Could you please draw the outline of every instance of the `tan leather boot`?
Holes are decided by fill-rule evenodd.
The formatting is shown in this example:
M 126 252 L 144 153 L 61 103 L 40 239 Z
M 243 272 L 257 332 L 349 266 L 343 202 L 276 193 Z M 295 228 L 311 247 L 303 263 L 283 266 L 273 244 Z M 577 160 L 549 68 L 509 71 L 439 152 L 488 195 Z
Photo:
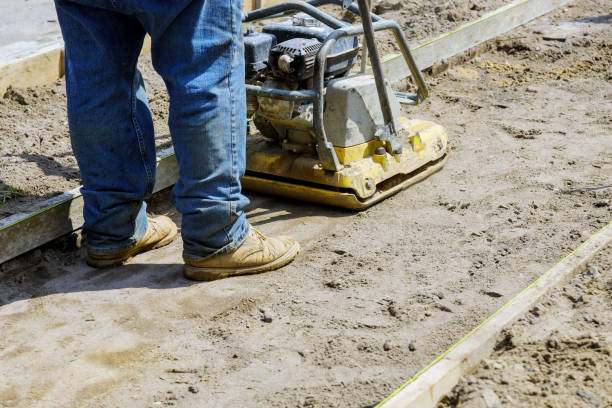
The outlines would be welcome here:
M 88 253 L 87 262 L 90 266 L 101 268 L 106 268 L 123 264 L 129 261 L 136 254 L 165 246 L 172 242 L 177 237 L 177 226 L 169 217 L 161 215 L 153 218 L 148 216 L 148 227 L 144 236 L 132 247 L 122 252 L 111 254 L 96 254 Z
M 184 273 L 185 277 L 196 280 L 207 281 L 225 278 L 230 276 L 260 273 L 277 269 L 291 262 L 299 252 L 300 246 L 298 242 L 286 236 L 274 237 L 266 237 L 251 226 L 250 234 L 238 249 L 233 252 L 217 255 L 201 260 L 185 260 Z

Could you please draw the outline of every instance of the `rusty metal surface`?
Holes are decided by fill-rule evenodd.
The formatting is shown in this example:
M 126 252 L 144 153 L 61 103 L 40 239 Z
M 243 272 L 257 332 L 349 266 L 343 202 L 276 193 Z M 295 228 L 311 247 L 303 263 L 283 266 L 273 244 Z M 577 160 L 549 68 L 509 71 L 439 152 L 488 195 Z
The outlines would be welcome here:
M 388 185 L 382 185 L 369 198 L 362 200 L 354 194 L 346 191 L 330 189 L 321 186 L 298 184 L 283 180 L 263 178 L 247 174 L 242 180 L 243 189 L 251 191 L 285 197 L 297 200 L 317 203 L 329 206 L 339 207 L 354 210 L 363 210 L 423 180 L 441 169 L 444 165 L 448 156 L 444 156 L 397 180 L 391 180 Z
M 377 193 L 376 186 L 383 182 L 401 174 L 409 174 L 444 155 L 446 151 L 447 137 L 445 130 L 435 123 L 399 117 L 398 121 L 404 130 L 405 140 L 401 141 L 406 147 L 402 153 L 397 155 L 386 154 L 363 156 L 372 151 L 368 143 L 347 148 L 336 148 L 339 157 L 345 158 L 342 169 L 338 171 L 325 170 L 316 156 L 283 151 L 279 145 L 256 135 L 249 138 L 247 142 L 247 172 L 254 174 L 259 178 L 293 180 L 297 184 L 309 183 L 327 187 L 327 189 L 336 189 L 349 190 L 361 200 L 369 199 Z M 421 144 L 415 145 L 412 140 L 417 134 Z

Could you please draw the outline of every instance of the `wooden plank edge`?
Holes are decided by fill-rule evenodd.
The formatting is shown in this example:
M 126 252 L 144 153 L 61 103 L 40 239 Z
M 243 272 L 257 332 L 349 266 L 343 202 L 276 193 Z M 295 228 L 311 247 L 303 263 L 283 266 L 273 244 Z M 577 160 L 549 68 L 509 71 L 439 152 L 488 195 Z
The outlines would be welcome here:
M 80 191 L 81 186 L 60 195 L 44 201 L 37 205 L 36 209 L 24 214 L 19 214 L 0 220 L 0 264 L 64 235 L 82 227 L 84 222 L 83 215 L 83 198 Z M 174 185 L 178 177 L 178 168 L 173 149 L 169 148 L 159 153 L 157 161 L 157 174 L 154 193 Z
M 447 350 L 435 359 L 401 387 L 376 406 L 384 408 L 423 408 L 432 407 L 458 383 L 461 377 L 472 371 L 482 359 L 490 355 L 503 328 L 508 327 L 519 317 L 523 315 L 552 288 L 559 285 L 582 269 L 593 256 L 612 241 L 612 221 L 607 226 L 601 229 L 532 283 Z
M 64 46 L 62 41 L 57 41 L 44 45 L 36 44 L 30 47 L 25 47 L 18 56 L 0 66 L 0 94 L 3 94 L 9 86 L 18 87 L 24 87 L 51 84 L 64 75 L 64 67 L 63 63 L 64 53 Z
M 64 76 L 64 43 L 60 39 L 43 45 L 35 43 L 25 47 L 14 55 L 10 60 L 0 64 L 0 95 L 4 93 L 9 86 L 22 88 L 46 85 L 53 83 Z M 151 38 L 147 35 L 144 40 L 141 51 L 141 55 L 145 54 L 151 50 Z
M 560 6 L 567 4 L 570 0 L 516 0 L 477 19 L 425 43 L 410 49 L 412 53 L 416 63 L 420 70 L 428 69 L 436 62 L 449 58 L 496 37 L 549 12 Z M 410 76 L 409 69 L 400 53 L 392 56 L 384 58 L 382 65 L 385 78 L 391 81 L 398 81 Z
M 465 24 L 460 27 L 433 40 L 412 48 L 413 53 L 418 66 L 421 70 L 431 67 L 434 62 L 454 56 L 546 13 L 561 5 L 565 4 L 570 0 L 517 0 L 512 3 L 502 7 L 472 22 Z M 23 56 L 8 62 L 0 66 L 0 93 L 4 92 L 8 86 L 23 87 L 51 84 L 64 75 L 64 68 L 63 64 L 64 54 L 63 42 L 58 41 L 53 44 L 24 50 Z M 409 70 L 400 54 L 384 58 L 383 69 L 385 77 L 391 81 L 397 81 L 409 76 Z M 244 12 L 266 5 L 278 4 L 282 0 L 246 0 L 243 6 Z M 147 36 L 143 45 L 142 54 L 150 51 L 151 45 L 151 38 Z

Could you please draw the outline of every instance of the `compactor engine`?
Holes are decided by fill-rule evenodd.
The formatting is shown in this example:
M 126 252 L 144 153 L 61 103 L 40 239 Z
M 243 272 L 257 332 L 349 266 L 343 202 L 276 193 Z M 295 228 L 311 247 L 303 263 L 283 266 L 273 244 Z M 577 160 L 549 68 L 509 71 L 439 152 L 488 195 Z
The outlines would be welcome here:
M 396 23 L 382 19 L 366 10 L 365 0 L 358 0 L 359 7 L 346 0 L 311 1 L 307 2 L 290 1 L 251 12 L 245 15 L 245 22 L 274 17 L 279 21 L 265 25 L 260 30 L 248 29 L 244 36 L 247 96 L 247 114 L 256 130 L 247 138 L 247 172 L 242 184 L 248 189 L 356 209 L 365 208 L 425 177 L 441 167 L 446 157 L 447 136 L 443 128 L 435 124 L 401 116 L 400 100 L 407 105 L 416 105 L 428 96 L 423 79 L 412 58 L 402 31 Z M 374 39 L 374 30 L 393 30 L 417 89 L 416 93 L 395 92 L 384 78 Z M 317 6 L 333 2 L 356 14 L 364 15 L 361 25 L 351 25 L 322 12 Z M 369 52 L 372 71 L 356 72 L 358 57 L 363 48 L 360 39 L 363 34 Z

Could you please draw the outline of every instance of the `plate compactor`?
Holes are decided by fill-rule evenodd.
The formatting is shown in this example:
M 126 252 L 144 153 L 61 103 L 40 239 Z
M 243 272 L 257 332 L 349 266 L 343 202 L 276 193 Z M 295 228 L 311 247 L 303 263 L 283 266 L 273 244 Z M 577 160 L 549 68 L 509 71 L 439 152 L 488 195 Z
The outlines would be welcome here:
M 248 118 L 254 127 L 247 137 L 247 170 L 242 182 L 245 189 L 358 210 L 366 208 L 423 179 L 441 168 L 447 156 L 447 135 L 442 127 L 434 123 L 401 116 L 399 103 L 417 105 L 427 97 L 427 90 L 422 76 L 414 61 L 403 33 L 398 24 L 371 13 L 365 0 L 352 4 L 352 0 L 311 0 L 306 2 L 289 1 L 244 14 L 243 22 L 249 22 L 274 17 L 280 22 L 267 24 L 259 31 L 249 30 L 244 34 Z M 375 43 L 374 31 L 392 30 L 416 87 L 416 93 L 394 92 L 383 76 L 383 70 Z M 335 4 L 350 12 L 363 17 L 359 25 L 352 25 L 328 15 L 317 7 L 325 4 Z M 371 73 L 356 73 L 352 71 L 361 47 L 359 39 L 363 34 L 371 62 Z

